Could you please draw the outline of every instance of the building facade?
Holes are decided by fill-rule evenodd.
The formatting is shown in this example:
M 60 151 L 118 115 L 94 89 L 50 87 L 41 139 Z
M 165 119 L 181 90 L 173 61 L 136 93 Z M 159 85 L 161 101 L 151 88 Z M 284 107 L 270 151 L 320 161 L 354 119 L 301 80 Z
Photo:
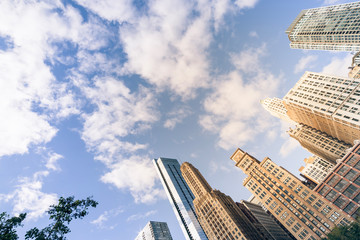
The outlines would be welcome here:
M 298 15 L 286 31 L 290 41 L 290 47 L 297 49 L 329 50 L 342 51 L 360 51 L 360 2 L 356 2 L 354 3 L 350 3 L 304 10 Z
M 354 78 L 359 79 L 360 77 L 360 52 L 358 52 L 353 56 L 352 60 L 352 64 L 351 65 L 349 75 L 348 73 L 349 78 Z
M 360 134 L 360 80 L 340 77 L 311 72 L 306 72 L 291 90 L 286 95 L 283 102 L 287 111 L 287 115 L 294 121 L 309 126 L 347 143 L 353 145 L 353 142 L 359 138 Z
M 269 239 L 257 230 L 255 227 L 247 218 L 230 197 L 216 190 L 213 190 L 198 170 L 189 163 L 186 162 L 181 165 L 181 171 L 187 183 L 195 196 L 194 204 L 199 221 L 209 239 L 213 240 L 242 239 L 240 240 L 253 239 Z
M 283 103 L 283 100 L 275 97 L 276 98 L 267 98 L 263 100 L 260 101 L 260 102 L 265 110 L 266 110 L 272 115 L 283 120 L 293 124 L 297 124 L 295 122 L 288 117 L 286 108 L 285 107 Z
M 313 156 L 308 158 L 304 159 L 305 164 L 306 163 L 305 167 L 301 167 L 299 170 L 302 176 L 311 181 L 317 184 L 321 183 L 325 178 L 332 170 L 334 166 L 335 165 L 317 156 Z
M 179 163 L 176 159 L 162 158 L 153 160 L 156 170 L 161 180 L 162 184 L 170 202 L 184 235 L 187 240 L 206 240 L 207 238 L 198 221 L 196 213 L 193 204 L 194 196 L 189 187 L 182 176 Z
M 272 238 L 276 240 L 289 240 L 294 239 L 287 232 L 283 230 L 283 229 L 260 205 L 256 204 L 246 201 L 242 200 L 240 203 L 236 203 L 238 206 L 256 227 L 260 229 L 261 232 L 269 234 L 269 238 Z
M 335 167 L 331 174 L 328 175 L 314 190 L 326 199 L 345 212 L 350 215 L 355 219 L 360 216 L 360 142 L 357 142 L 351 150 Z
M 296 177 L 284 169 L 278 166 L 267 157 L 261 162 L 244 151 L 237 149 L 231 157 L 236 164 L 248 177 L 243 181 L 243 185 L 256 197 L 262 202 L 273 216 L 297 239 L 313 240 L 325 237 L 335 225 L 345 225 L 354 220 L 351 216 L 339 209 L 330 202 L 317 193 L 306 186 Z
M 173 239 L 169 230 L 168 226 L 166 222 L 162 222 L 150 221 L 138 235 L 135 239 L 136 240 L 173 240 Z
M 295 129 L 291 129 L 287 132 L 291 137 L 297 140 L 301 145 L 304 148 L 313 154 L 318 156 L 325 160 L 334 164 L 336 164 L 336 160 L 344 157 L 346 153 L 346 149 L 350 148 L 352 145 L 344 142 L 327 134 L 316 129 L 302 124 L 298 124 Z

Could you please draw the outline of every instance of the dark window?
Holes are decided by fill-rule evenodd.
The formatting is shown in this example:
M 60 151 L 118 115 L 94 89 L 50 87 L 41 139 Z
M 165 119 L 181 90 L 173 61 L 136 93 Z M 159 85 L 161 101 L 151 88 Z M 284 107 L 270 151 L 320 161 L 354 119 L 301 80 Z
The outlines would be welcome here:
M 358 189 L 355 185 L 351 184 L 343 193 L 344 195 L 350 198 L 351 198 L 351 197 L 357 190 Z
M 347 186 L 349 182 L 344 179 L 341 179 L 335 186 L 334 188 L 340 192 L 346 187 L 344 186 Z
M 340 208 L 341 208 L 346 204 L 347 200 L 345 197 L 341 196 L 339 196 L 334 202 L 334 204 Z
M 351 202 L 344 208 L 344 211 L 349 214 L 351 213 L 355 206 L 355 204 Z
M 332 202 L 335 198 L 336 196 L 337 198 L 337 194 L 338 195 L 336 191 L 332 190 L 326 195 L 326 197 L 325 198 Z
M 345 178 L 351 181 L 356 176 L 357 172 L 353 169 L 351 169 L 345 176 Z

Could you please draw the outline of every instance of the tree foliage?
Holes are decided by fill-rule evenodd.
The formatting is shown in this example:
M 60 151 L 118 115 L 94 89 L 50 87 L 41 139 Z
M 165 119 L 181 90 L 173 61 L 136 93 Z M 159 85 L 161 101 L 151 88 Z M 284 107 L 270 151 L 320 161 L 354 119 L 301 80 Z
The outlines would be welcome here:
M 0 212 L 0 240 L 14 240 L 18 239 L 18 236 L 15 229 L 19 226 L 22 226 L 22 222 L 25 218 L 26 217 L 26 213 L 23 213 L 21 214 L 17 217 L 10 217 L 6 212 L 2 212 L 1 214 Z
M 40 240 L 66 240 L 65 235 L 72 231 L 70 229 L 68 226 L 73 219 L 81 219 L 86 216 L 89 212 L 89 207 L 96 207 L 98 203 L 90 197 L 82 200 L 74 200 L 73 196 L 66 198 L 60 197 L 59 201 L 57 205 L 51 205 L 49 210 L 47 212 L 49 215 L 49 219 L 53 221 L 46 227 L 40 230 L 37 227 L 33 228 L 26 232 L 25 239 Z M 14 240 L 18 239 L 15 229 L 16 227 L 21 226 L 21 222 L 25 219 L 26 215 L 25 213 L 19 215 L 19 217 L 14 217 L 10 218 L 5 212 L 0 215 L 0 240 Z
M 332 240 L 360 240 L 360 218 L 357 219 L 357 220 L 346 226 L 341 226 L 333 228 L 333 229 L 327 236 L 327 238 L 322 239 L 325 240 L 325 239 Z

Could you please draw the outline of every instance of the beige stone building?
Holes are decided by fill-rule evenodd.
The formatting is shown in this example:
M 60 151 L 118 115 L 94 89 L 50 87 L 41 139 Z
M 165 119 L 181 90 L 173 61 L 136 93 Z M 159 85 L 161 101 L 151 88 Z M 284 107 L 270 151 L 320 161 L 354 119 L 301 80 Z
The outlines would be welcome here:
M 321 183 L 324 179 L 332 170 L 335 165 L 317 156 L 314 156 L 304 159 L 305 165 L 305 167 L 302 166 L 299 170 L 302 176 L 313 182 L 317 184 Z
M 260 102 L 265 110 L 266 110 L 272 115 L 283 120 L 293 124 L 295 124 L 297 123 L 292 120 L 291 120 L 287 114 L 287 111 L 283 103 L 283 100 L 275 97 L 273 98 L 267 98 L 263 100 L 260 101 Z
M 324 238 L 329 233 L 334 226 L 348 224 L 353 220 L 349 215 L 338 208 L 320 195 L 303 184 L 299 179 L 283 168 L 278 166 L 267 157 L 261 162 L 244 151 L 237 149 L 231 157 L 236 164 L 248 177 L 243 181 L 243 185 L 257 198 L 263 203 L 266 207 L 276 218 L 292 235 L 298 239 L 311 240 Z
M 360 77 L 360 52 L 358 52 L 353 56 L 352 61 L 352 66 L 350 68 L 350 72 L 348 74 L 349 78 L 354 78 L 359 79 Z
M 194 202 L 194 207 L 201 225 L 209 240 L 220 240 L 237 239 L 242 240 L 249 239 L 258 239 L 256 240 L 269 239 L 260 233 L 241 211 L 231 198 L 217 190 L 213 190 L 198 170 L 189 163 L 187 161 L 181 165 L 181 172 L 186 182 L 195 196 Z
M 292 89 L 286 95 L 283 102 L 287 111 L 287 115 L 294 121 L 309 126 L 347 143 L 352 144 L 360 135 L 360 80 L 329 75 L 311 72 L 306 72 Z
M 298 124 L 295 129 L 291 129 L 287 132 L 291 137 L 297 140 L 301 145 L 304 148 L 313 154 L 318 156 L 325 160 L 330 162 L 336 165 L 336 160 L 340 159 L 345 156 L 346 152 L 346 148 L 347 149 L 353 146 L 344 142 L 327 134 L 316 129 L 302 124 Z

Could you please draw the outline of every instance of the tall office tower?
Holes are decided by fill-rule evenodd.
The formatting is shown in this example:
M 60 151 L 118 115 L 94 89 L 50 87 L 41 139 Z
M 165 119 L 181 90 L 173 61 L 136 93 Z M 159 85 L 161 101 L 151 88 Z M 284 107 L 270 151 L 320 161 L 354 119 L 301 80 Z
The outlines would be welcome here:
M 198 170 L 189 163 L 186 162 L 181 165 L 181 171 L 188 185 L 195 196 L 194 205 L 200 223 L 209 239 L 223 240 L 232 239 L 268 239 L 258 231 L 242 212 L 231 198 L 217 190 L 213 190 Z
M 283 100 L 275 97 L 276 98 L 267 98 L 263 100 L 260 101 L 260 102 L 265 109 L 271 114 L 276 117 L 286 121 L 290 123 L 295 124 L 295 122 L 288 117 L 286 108 L 285 107 L 283 103 Z
M 166 222 L 162 222 L 150 221 L 138 235 L 135 239 L 136 240 L 171 240 L 173 239 L 170 233 L 168 226 Z
M 360 80 L 340 77 L 310 72 L 306 72 L 291 90 L 286 95 L 283 102 L 287 111 L 287 115 L 294 121 L 312 127 L 349 144 L 353 144 L 354 140 L 359 139 L 360 133 Z
M 183 232 L 187 240 L 208 240 L 198 221 L 194 208 L 193 204 L 194 196 L 181 174 L 180 165 L 176 159 L 161 158 L 157 159 L 154 159 L 153 162 L 157 171 L 169 200 Z
M 302 10 L 286 31 L 290 41 L 290 47 L 297 49 L 330 50 L 341 51 L 360 51 L 360 28 L 359 24 L 360 20 L 360 2 L 356 2 L 354 3 L 350 3 L 333 6 Z
M 282 228 L 260 205 L 256 204 L 246 201 L 242 200 L 240 203 L 236 203 L 237 205 L 244 213 L 256 227 L 260 229 L 260 231 L 269 235 L 269 238 L 272 238 L 278 240 L 289 240 L 294 239 L 289 234 L 285 232 Z
M 357 52 L 352 59 L 352 66 L 349 68 L 351 69 L 348 75 L 350 79 L 351 78 L 354 78 L 359 79 L 360 77 L 360 52 Z
M 350 215 L 355 219 L 360 216 L 360 142 L 357 142 L 351 150 L 335 167 L 332 173 L 326 177 L 323 182 L 318 185 L 318 186 L 313 190 L 317 192 L 327 200 L 333 203 L 337 207 L 341 209 L 345 212 Z
M 351 67 L 349 73 L 348 72 L 348 77 L 351 78 L 359 79 L 360 77 L 360 66 L 353 66 L 355 67 Z
M 305 164 L 306 163 L 305 167 L 302 166 L 299 170 L 302 176 L 316 184 L 318 184 L 323 181 L 326 176 L 331 172 L 334 166 L 334 164 L 328 162 L 321 158 L 317 156 L 314 156 L 304 159 Z
M 332 137 L 327 134 L 316 129 L 302 124 L 298 124 L 295 129 L 289 129 L 288 133 L 291 137 L 295 139 L 300 143 L 303 148 L 327 161 L 332 162 L 330 163 L 336 164 L 336 160 L 342 158 L 346 153 L 346 149 L 350 148 L 352 145 L 346 143 L 336 138 Z
M 296 177 L 284 169 L 278 166 L 267 157 L 261 162 L 244 151 L 237 149 L 231 157 L 236 164 L 248 177 L 243 181 L 243 185 L 256 197 L 264 204 L 273 216 L 297 239 L 313 240 L 325 237 L 335 225 L 342 224 L 347 224 L 354 220 L 347 214 L 339 209 L 326 199 L 306 186 Z M 331 216 L 336 216 L 336 219 L 330 220 Z

